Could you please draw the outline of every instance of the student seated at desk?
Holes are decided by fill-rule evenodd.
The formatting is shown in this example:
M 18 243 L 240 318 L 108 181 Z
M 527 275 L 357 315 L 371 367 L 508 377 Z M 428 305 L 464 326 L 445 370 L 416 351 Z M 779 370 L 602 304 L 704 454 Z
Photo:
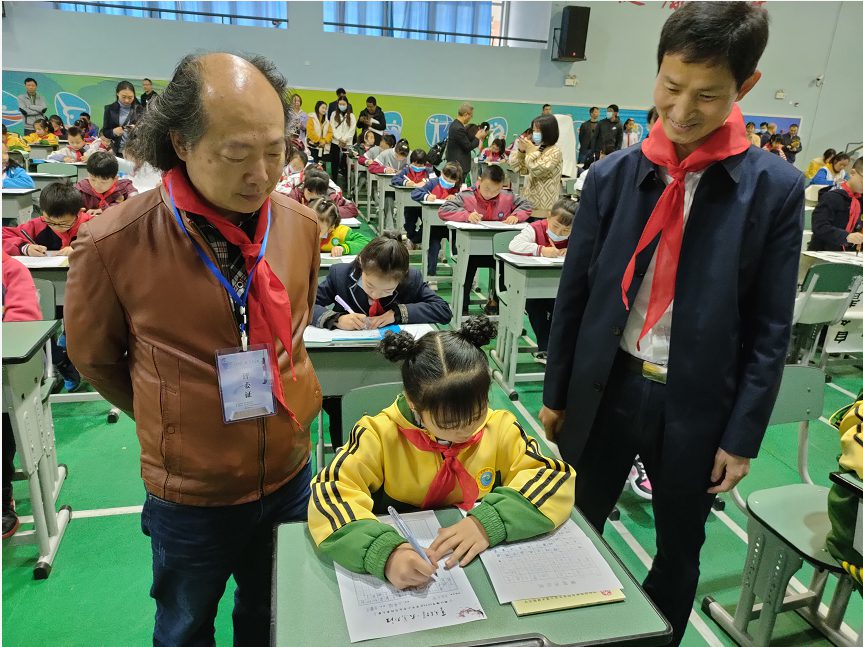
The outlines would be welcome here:
M 88 177 L 76 183 L 75 188 L 81 193 L 87 213 L 91 215 L 98 215 L 110 207 L 121 202 L 137 193 L 132 181 L 126 178 L 118 179 L 119 166 L 116 157 L 112 154 L 102 151 L 98 151 L 91 154 L 86 165 Z
M 348 570 L 374 575 L 399 589 L 426 584 L 437 569 L 437 561 L 450 554 L 444 568 L 464 567 L 485 550 L 501 543 L 525 540 L 554 530 L 570 517 L 574 503 L 575 471 L 567 463 L 541 455 L 537 441 L 527 436 L 509 410 L 489 410 L 490 370 L 482 347 L 495 336 L 495 326 L 485 318 L 467 319 L 459 331 L 432 332 L 417 340 L 407 333 L 388 334 L 379 347 L 388 360 L 402 363 L 403 393 L 379 415 L 362 417 L 351 434 L 351 442 L 337 453 L 333 463 L 338 469 L 323 469 L 313 481 L 308 514 L 310 532 L 320 551 Z M 377 520 L 375 514 L 385 514 L 388 504 L 401 511 L 442 508 L 455 505 L 468 512 L 466 518 L 441 531 L 426 551 L 434 566 L 417 553 L 394 528 Z
M 317 213 L 320 229 L 321 244 L 319 249 L 323 253 L 328 253 L 333 257 L 340 257 L 344 255 L 356 255 L 369 243 L 369 239 L 358 232 L 345 225 L 340 225 L 340 216 L 338 206 L 328 198 L 316 198 L 309 203 L 309 207 Z
M 3 143 L 2 150 L 2 188 L 7 189 L 35 189 L 35 182 L 24 169 L 15 160 L 10 158 L 7 146 Z
M 377 158 L 368 165 L 369 171 L 376 174 L 390 174 L 399 172 L 406 166 L 410 150 L 409 144 L 403 140 L 396 144 L 394 148 L 383 150 Z
M 29 151 L 30 149 L 29 144 L 16 133 L 12 132 L 9 132 L 5 124 L 2 124 L 2 143 L 11 151 Z
M 840 184 L 845 181 L 846 177 L 845 169 L 850 163 L 850 158 L 848 154 L 844 153 L 837 153 L 834 157 L 816 172 L 809 184 L 812 185 L 835 186 Z
M 569 199 L 562 199 L 554 204 L 547 219 L 535 221 L 516 235 L 509 244 L 509 251 L 515 254 L 553 258 L 565 256 L 575 214 L 579 205 L 574 201 Z M 528 299 L 525 308 L 536 337 L 537 351 L 532 354 L 538 362 L 545 364 L 547 360 L 547 350 L 555 299 Z
M 359 158 L 367 154 L 368 151 L 377 146 L 375 133 L 370 130 L 366 130 L 363 135 L 363 139 L 359 142 L 351 147 L 351 151 Z
M 372 147 L 363 155 L 358 158 L 359 165 L 370 166 L 371 163 L 379 157 L 382 152 L 392 149 L 396 146 L 396 139 L 391 133 L 386 133 L 382 136 L 380 144 Z
M 836 154 L 836 150 L 832 148 L 828 148 L 821 157 L 817 157 L 810 160 L 809 164 L 804 174 L 807 181 L 811 180 L 818 171 L 831 161 Z
M 304 172 L 303 182 L 288 193 L 289 197 L 304 205 L 308 205 L 314 200 L 321 198 L 326 198 L 336 204 L 341 218 L 355 218 L 359 212 L 357 206 L 352 202 L 346 199 L 340 191 L 333 191 L 330 186 L 331 181 L 326 172 L 318 168 L 309 168 Z
M 421 273 L 409 267 L 410 254 L 396 232 L 386 232 L 370 242 L 359 254 L 355 262 L 331 266 L 327 277 L 318 287 L 312 325 L 326 329 L 358 330 L 383 327 L 394 324 L 447 324 L 453 316 L 449 305 L 423 282 Z M 324 397 L 323 408 L 328 414 L 330 434 L 334 447 L 341 445 L 341 399 Z M 336 298 L 337 297 L 354 312 L 349 312 Z
M 96 139 L 99 135 L 99 129 L 92 121 L 90 114 L 86 112 L 82 112 L 75 124 L 82 132 L 85 142 L 89 143 Z
M 828 514 L 831 524 L 831 529 L 827 536 L 826 546 L 829 552 L 848 573 L 854 582 L 859 593 L 863 593 L 863 554 L 859 551 L 856 530 L 861 522 L 858 520 L 861 498 L 840 484 L 832 484 L 828 497 Z M 858 399 L 846 411 L 837 425 L 831 416 L 831 423 L 838 426 L 841 445 L 841 453 L 838 463 L 841 471 L 863 479 L 863 399 Z
M 49 130 L 55 134 L 60 139 L 67 139 L 67 130 L 60 116 L 55 114 L 48 117 Z
M 434 171 L 427 163 L 427 154 L 425 150 L 421 149 L 415 149 L 410 153 L 409 164 L 402 169 L 392 178 L 391 183 L 394 186 L 403 186 L 411 188 L 417 187 L 421 187 L 427 184 Z
M 162 173 L 147 162 L 140 162 L 136 148 L 138 139 L 137 134 L 139 130 L 133 129 L 129 134 L 123 158 L 115 158 L 118 164 L 119 172 L 124 174 L 127 179 L 131 181 L 136 192 L 141 193 L 155 188 L 162 183 Z
M 24 140 L 29 144 L 44 144 L 56 146 L 58 145 L 59 141 L 58 137 L 52 132 L 49 129 L 48 121 L 45 119 L 37 119 L 34 123 L 34 132 L 24 137 Z
M 102 151 L 114 154 L 114 144 L 110 131 L 103 128 L 99 133 L 99 136 L 87 145 L 86 152 L 88 156 L 94 152 Z
M 89 156 L 83 136 L 82 131 L 78 128 L 73 126 L 68 129 L 68 145 L 57 150 L 48 155 L 47 161 L 52 162 L 62 162 L 69 163 L 86 161 Z
M 809 251 L 846 251 L 859 250 L 863 243 L 863 221 L 861 221 L 861 193 L 863 193 L 863 158 L 859 158 L 850 170 L 848 180 L 839 186 L 823 192 L 812 214 L 812 237 L 809 244 Z
M 481 162 L 501 162 L 506 160 L 506 144 L 505 139 L 499 138 L 492 141 L 489 147 L 483 150 L 478 159 Z
M 439 211 L 439 217 L 445 221 L 478 223 L 482 221 L 504 222 L 508 224 L 514 224 L 528 220 L 532 211 L 532 206 L 526 199 L 503 188 L 505 173 L 501 167 L 496 165 L 487 165 L 481 175 L 478 187 L 457 193 L 454 199 L 443 204 Z M 479 267 L 494 268 L 495 264 L 493 256 L 470 256 L 468 263 L 467 276 L 463 287 L 464 295 L 462 314 L 468 314 L 469 300 L 476 271 Z M 498 305 L 496 295 L 491 293 L 485 307 L 486 314 L 496 313 Z
M 287 158 L 288 162 L 285 167 L 283 173 L 275 190 L 288 195 L 298 186 L 302 184 L 306 172 L 313 169 L 326 172 L 321 164 L 309 160 L 308 155 L 303 151 L 295 148 L 292 149 Z M 329 179 L 329 194 L 335 193 L 342 194 L 342 189 L 336 183 Z
M 454 200 L 456 195 L 461 189 L 463 178 L 463 173 L 460 163 L 455 161 L 450 161 L 445 164 L 440 177 L 432 178 L 424 185 L 415 189 L 411 193 L 411 198 L 417 202 L 432 202 L 440 200 Z M 438 257 L 441 247 L 441 241 L 448 236 L 447 228 L 443 226 L 433 226 L 430 231 L 429 246 L 427 257 L 428 261 L 428 275 L 436 276 Z M 422 213 L 421 208 L 409 206 L 405 208 L 405 228 L 407 233 L 409 246 L 414 248 L 418 246 L 422 238 L 422 228 L 417 228 L 417 219 Z
M 19 262 L 11 257 L 4 251 L 2 255 L 2 321 L 7 322 L 37 321 L 42 319 L 36 288 L 30 272 Z M 19 527 L 19 520 L 15 510 L 12 481 L 15 469 L 14 460 L 16 445 L 9 414 L 4 412 L 2 416 L 2 540 L 13 536 Z

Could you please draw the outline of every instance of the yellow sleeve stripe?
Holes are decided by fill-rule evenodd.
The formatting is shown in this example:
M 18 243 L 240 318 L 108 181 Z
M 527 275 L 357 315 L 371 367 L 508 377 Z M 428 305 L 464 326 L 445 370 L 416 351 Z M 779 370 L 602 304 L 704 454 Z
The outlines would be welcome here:
M 367 428 L 357 425 L 352 429 L 349 439 L 349 443 L 341 449 L 331 464 L 324 469 L 316 478 L 312 485 L 312 496 L 314 505 L 329 522 L 331 527 L 334 532 L 351 521 L 355 521 L 356 517 L 351 507 L 341 494 L 338 487 L 339 472 L 347 457 L 355 453 L 359 448 L 360 438 Z

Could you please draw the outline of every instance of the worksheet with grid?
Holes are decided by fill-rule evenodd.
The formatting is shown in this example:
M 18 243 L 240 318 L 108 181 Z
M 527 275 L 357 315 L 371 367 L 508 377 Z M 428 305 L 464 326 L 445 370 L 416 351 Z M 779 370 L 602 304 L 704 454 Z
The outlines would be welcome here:
M 621 585 L 611 568 L 584 532 L 570 519 L 556 531 L 531 540 L 509 544 L 501 544 L 482 553 L 481 558 L 501 604 L 524 599 L 563 595 L 571 595 L 609 590 L 620 589 Z

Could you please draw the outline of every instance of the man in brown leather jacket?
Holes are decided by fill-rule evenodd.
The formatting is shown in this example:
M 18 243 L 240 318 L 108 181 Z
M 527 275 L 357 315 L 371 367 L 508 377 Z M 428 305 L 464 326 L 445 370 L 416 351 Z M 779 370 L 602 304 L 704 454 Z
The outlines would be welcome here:
M 141 471 L 147 492 L 141 524 L 152 543 L 154 581 L 150 592 L 157 604 L 154 645 L 213 645 L 215 614 L 229 576 L 238 582 L 233 616 L 235 645 L 269 645 L 273 528 L 278 523 L 306 519 L 310 477 L 308 426 L 320 407 L 321 391 L 301 338 L 315 300 L 319 262 L 319 227 L 314 212 L 273 191 L 285 164 L 285 80 L 268 61 L 223 54 L 190 55 L 180 62 L 166 91 L 151 103 L 137 130 L 135 157 L 165 172 L 162 186 L 134 197 L 81 229 L 72 255 L 65 305 L 68 352 L 78 368 L 106 399 L 134 418 L 141 447 Z M 225 352 L 235 359 L 262 357 L 254 395 L 270 402 L 263 409 L 239 414 L 230 408 L 230 376 L 222 363 Z M 248 334 L 248 352 L 240 353 Z

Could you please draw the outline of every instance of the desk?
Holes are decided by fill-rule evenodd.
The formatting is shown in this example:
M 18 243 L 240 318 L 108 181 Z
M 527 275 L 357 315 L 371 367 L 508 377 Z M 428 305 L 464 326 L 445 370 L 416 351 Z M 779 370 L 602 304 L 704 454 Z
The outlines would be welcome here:
M 512 193 L 520 194 L 521 187 L 526 177 L 521 175 L 510 167 L 509 163 L 501 163 L 500 165 L 505 171 L 510 181 Z
M 367 223 L 376 233 L 380 233 L 376 229 L 371 212 L 372 199 L 373 195 L 376 195 L 376 184 L 380 177 L 366 169 L 366 210 L 365 215 Z
M 34 172 L 29 174 L 34 181 L 37 189 L 41 191 L 51 184 L 59 182 L 70 184 L 77 180 L 76 174 L 70 175 Z
M 585 531 L 622 584 L 626 599 L 619 603 L 517 617 L 510 604 L 500 605 L 480 559 L 476 558 L 464 569 L 487 615 L 485 620 L 358 643 L 371 646 L 422 647 L 449 645 L 470 646 L 507 644 L 530 647 L 597 644 L 664 645 L 672 639 L 670 626 L 600 536 L 592 529 L 579 512 L 574 510 L 572 516 L 576 524 Z M 273 636 L 277 647 L 320 645 L 350 645 L 333 563 L 316 550 L 305 523 L 281 524 L 277 529 L 273 585 Z M 451 525 L 461 519 L 460 511 L 450 508 L 436 513 L 443 526 Z
M 34 279 L 42 279 L 50 281 L 54 285 L 55 293 L 55 302 L 56 306 L 63 306 L 65 302 L 65 289 L 69 267 L 67 266 L 63 267 L 27 267 Z M 20 261 L 27 266 L 27 257 L 18 257 Z
M 396 189 L 391 183 L 391 178 L 397 174 L 393 173 L 391 174 L 375 174 L 377 177 L 377 220 L 379 229 L 376 231 L 379 235 L 384 231 L 388 229 L 388 216 L 392 214 L 392 206 L 387 206 L 387 194 L 391 194 L 393 197 L 389 204 L 392 205 L 395 199 Z
M 16 226 L 28 221 L 31 219 L 33 206 L 33 194 L 40 190 L 38 188 L 30 189 L 8 189 L 4 188 L 2 191 L 2 218 L 5 224 L 10 224 Z
M 395 186 L 394 210 L 395 216 L 394 226 L 397 231 L 401 232 L 405 232 L 405 221 L 404 210 L 406 206 L 412 206 L 417 204 L 410 197 L 412 192 L 416 187 Z
M 356 259 L 356 255 L 348 255 L 340 257 L 332 257 L 330 252 L 321 252 L 320 263 L 318 274 L 318 279 L 319 285 L 328 275 L 331 267 L 343 263 L 351 263 Z
M 491 373 L 512 401 L 519 399 L 514 385 L 519 382 L 532 381 L 540 381 L 544 379 L 544 371 L 532 373 L 517 373 L 519 343 L 522 333 L 526 302 L 529 294 L 531 298 L 553 299 L 557 297 L 561 272 L 563 267 L 562 263 L 544 264 L 538 259 L 531 257 L 519 257 L 509 254 L 497 254 L 502 266 L 506 291 L 506 307 L 501 307 L 501 313 L 496 348 L 491 351 L 492 362 L 497 366 Z
M 440 205 L 444 204 L 445 200 L 439 200 L 432 202 L 422 202 L 422 231 L 421 254 L 421 271 L 423 280 L 427 282 L 429 278 L 428 269 L 428 256 L 431 232 L 431 227 L 436 226 L 447 226 L 447 221 L 441 220 L 439 216 L 439 211 Z M 452 281 L 452 276 L 436 276 L 435 280 L 439 281 L 443 280 Z M 442 264 L 440 262 L 437 267 L 440 268 Z
M 77 182 L 83 179 L 87 179 L 88 175 L 86 167 L 86 162 L 73 162 L 69 163 L 64 163 L 77 168 Z
M 52 335 L 60 329 L 61 321 L 3 322 L 3 398 L 5 411 L 10 417 L 18 452 L 28 483 L 35 530 L 20 531 L 9 540 L 14 544 L 37 544 L 39 549 L 39 558 L 34 569 L 34 578 L 47 579 L 66 528 L 71 518 L 71 508 L 63 505 L 57 513 L 56 504 L 60 490 L 67 475 L 67 467 L 57 464 L 53 425 L 50 406 L 42 401 L 42 378 L 44 374 L 44 360 L 41 350 Z
M 452 293 L 453 329 L 459 329 L 462 322 L 462 312 L 463 304 L 464 297 L 463 288 L 466 282 L 468 263 L 471 256 L 485 256 L 492 257 L 494 253 L 493 246 L 494 235 L 506 231 L 520 230 L 527 226 L 524 222 L 513 225 L 506 225 L 502 223 L 495 223 L 495 228 L 480 224 L 457 222 L 447 222 L 449 230 L 457 231 L 457 238 L 458 254 L 454 257 L 455 265 L 453 270 Z
M 31 161 L 36 160 L 42 160 L 46 159 L 50 153 L 57 149 L 57 147 L 49 144 L 30 144 L 29 158 Z
M 844 488 L 859 497 L 863 497 L 863 482 L 852 472 L 841 472 L 838 471 L 829 473 L 830 480 Z
M 369 385 L 401 381 L 401 371 L 400 366 L 387 360 L 376 349 L 378 341 L 329 344 L 306 343 L 306 348 L 320 383 L 323 397 L 342 396 L 353 389 Z M 318 440 L 316 451 L 318 470 L 324 466 L 324 445 L 322 429 L 322 412 L 318 418 Z M 318 642 L 308 644 L 327 644 Z

